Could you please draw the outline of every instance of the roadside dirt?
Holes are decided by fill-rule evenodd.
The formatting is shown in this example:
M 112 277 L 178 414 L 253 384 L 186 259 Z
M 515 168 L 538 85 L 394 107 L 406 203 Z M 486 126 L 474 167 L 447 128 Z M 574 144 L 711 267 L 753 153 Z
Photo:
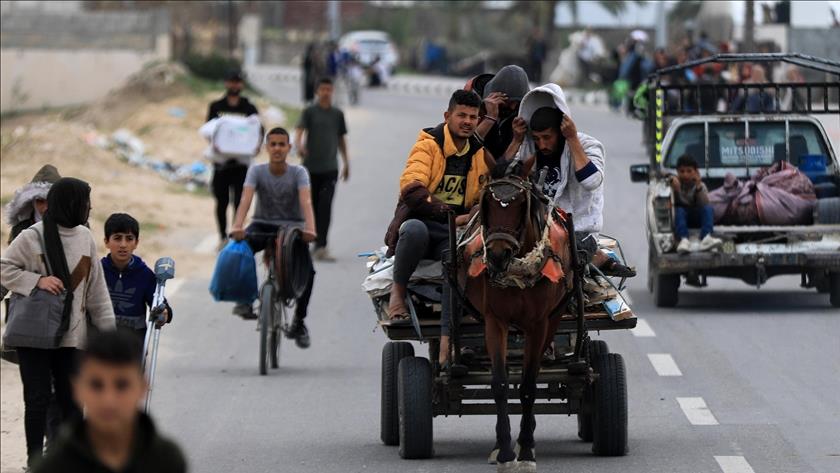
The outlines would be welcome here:
M 161 64 L 142 72 L 100 101 L 85 107 L 5 118 L 0 125 L 0 198 L 4 207 L 12 198 L 16 189 L 29 182 L 41 166 L 48 163 L 56 166 L 62 176 L 73 176 L 87 181 L 92 186 L 92 207 L 90 227 L 100 244 L 100 254 L 105 255 L 103 223 L 112 212 L 127 212 L 141 223 L 140 244 L 137 251 L 150 265 L 160 256 L 171 256 L 176 260 L 176 278 L 209 277 L 215 260 L 216 230 L 214 202 L 206 188 L 191 192 L 182 185 L 169 182 L 153 171 L 135 167 L 117 158 L 115 152 L 93 145 L 93 137 L 106 136 L 120 128 L 127 129 L 142 140 L 148 153 L 156 158 L 176 164 L 188 164 L 201 160 L 206 143 L 197 132 L 204 121 L 209 102 L 221 96 L 222 90 L 196 90 L 184 77 L 185 71 L 178 65 Z M 1 361 L 0 420 L 0 473 L 21 472 L 25 461 L 22 391 L 16 365 Z M 5 248 L 9 231 L 4 208 L 0 212 L 0 248 Z M 270 105 L 265 99 L 251 97 L 259 109 L 264 112 Z M 197 245 L 209 238 L 213 244 L 196 249 Z M 266 122 L 266 127 L 284 124 Z

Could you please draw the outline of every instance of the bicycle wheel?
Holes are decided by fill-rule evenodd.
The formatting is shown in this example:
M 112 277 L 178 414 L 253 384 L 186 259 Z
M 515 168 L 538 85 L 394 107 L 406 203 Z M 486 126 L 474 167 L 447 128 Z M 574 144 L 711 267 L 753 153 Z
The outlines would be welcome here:
M 259 328 L 260 328 L 259 359 L 259 371 L 260 375 L 267 375 L 267 367 L 270 361 L 269 344 L 270 333 L 273 332 L 273 314 L 274 310 L 273 305 L 273 288 L 271 284 L 265 284 L 262 289 L 260 299 Z

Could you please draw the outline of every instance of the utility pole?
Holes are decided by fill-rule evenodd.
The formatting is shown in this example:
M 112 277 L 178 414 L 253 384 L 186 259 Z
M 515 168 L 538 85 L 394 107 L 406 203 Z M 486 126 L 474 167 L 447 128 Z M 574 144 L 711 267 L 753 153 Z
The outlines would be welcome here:
M 655 35 L 655 41 L 656 47 L 663 48 L 667 46 L 667 21 L 665 11 L 665 2 L 661 1 L 656 3 L 656 17 L 657 21 Z
M 327 6 L 327 21 L 330 38 L 332 40 L 337 41 L 341 35 L 340 14 L 340 5 L 338 0 L 329 0 Z
M 228 30 L 228 57 L 232 59 L 234 56 L 235 42 L 234 33 L 235 29 L 234 20 L 234 6 L 232 0 L 227 0 L 227 8 Z
M 741 52 L 750 53 L 755 51 L 754 44 L 755 27 L 754 12 L 754 0 L 747 0 L 744 2 L 745 16 L 743 28 L 743 42 L 742 47 L 743 51 L 738 51 Z

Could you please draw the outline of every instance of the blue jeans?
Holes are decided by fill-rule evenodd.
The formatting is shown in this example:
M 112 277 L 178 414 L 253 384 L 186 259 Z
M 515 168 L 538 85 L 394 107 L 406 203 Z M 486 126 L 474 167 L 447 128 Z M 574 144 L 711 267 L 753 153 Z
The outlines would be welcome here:
M 707 205 L 696 207 L 676 207 L 675 212 L 675 232 L 678 240 L 689 237 L 689 228 L 701 228 L 701 239 L 712 233 L 714 222 L 714 211 L 712 205 Z

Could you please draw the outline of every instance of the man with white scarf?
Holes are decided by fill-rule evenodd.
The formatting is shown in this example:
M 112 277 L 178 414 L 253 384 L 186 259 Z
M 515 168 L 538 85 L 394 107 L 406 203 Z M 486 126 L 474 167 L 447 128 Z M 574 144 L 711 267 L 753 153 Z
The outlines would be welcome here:
M 586 134 L 578 132 L 572 118 L 562 90 L 557 84 L 546 84 L 531 91 L 523 98 L 517 119 L 513 122 L 514 142 L 520 143 L 519 157 L 523 160 L 536 158 L 535 173 L 539 174 L 543 168 L 548 168 L 543 190 L 556 206 L 572 214 L 578 239 L 583 248 L 593 255 L 592 263 L 606 274 L 623 277 L 634 277 L 636 271 L 610 258 L 606 253 L 597 249 L 597 237 L 603 226 L 604 180 L 605 170 L 604 165 L 605 151 L 600 141 Z

